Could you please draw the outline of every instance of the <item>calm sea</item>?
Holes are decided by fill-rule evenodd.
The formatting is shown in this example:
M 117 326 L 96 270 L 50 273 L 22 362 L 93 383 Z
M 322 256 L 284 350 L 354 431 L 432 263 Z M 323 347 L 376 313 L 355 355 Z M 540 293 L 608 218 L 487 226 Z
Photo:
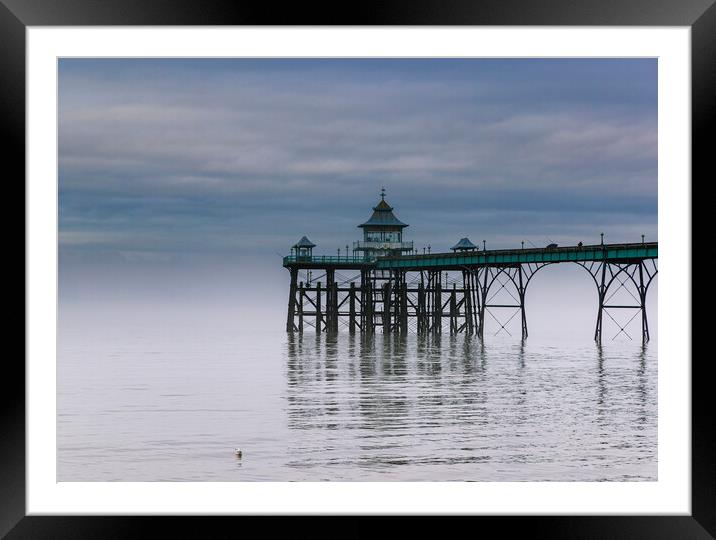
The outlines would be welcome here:
M 216 321 L 180 325 L 157 320 L 152 323 L 125 318 L 121 324 L 61 323 L 58 344 L 58 481 L 628 481 L 657 479 L 657 357 L 655 340 L 646 349 L 632 341 L 612 341 L 600 349 L 590 340 L 571 341 L 528 339 L 525 343 L 506 335 L 488 336 L 484 344 L 466 335 L 433 337 L 407 336 L 316 335 L 313 331 L 291 336 L 281 331 L 244 330 Z M 234 456 L 236 446 L 244 451 L 241 460 Z

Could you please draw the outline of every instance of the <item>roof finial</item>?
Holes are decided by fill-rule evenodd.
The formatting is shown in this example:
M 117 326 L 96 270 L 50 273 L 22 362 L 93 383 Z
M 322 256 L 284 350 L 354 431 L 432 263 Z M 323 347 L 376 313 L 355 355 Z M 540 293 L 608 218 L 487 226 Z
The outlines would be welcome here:
M 381 189 L 381 200 L 384 200 L 385 194 L 385 189 L 384 185 Z

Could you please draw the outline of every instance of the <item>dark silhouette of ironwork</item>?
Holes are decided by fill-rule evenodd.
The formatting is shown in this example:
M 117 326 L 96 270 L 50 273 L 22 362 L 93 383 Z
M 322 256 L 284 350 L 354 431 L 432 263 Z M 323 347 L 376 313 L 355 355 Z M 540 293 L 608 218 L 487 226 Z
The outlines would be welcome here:
M 600 233 L 600 244 L 560 247 L 552 241 L 544 248 L 525 249 L 523 241 L 519 250 L 487 250 L 485 239 L 482 251 L 465 236 L 451 248 L 452 253 L 432 253 L 430 244 L 420 256 L 411 241 L 405 241 L 403 234 L 407 224 L 399 220 L 386 200 L 384 187 L 368 221 L 357 226 L 363 230 L 363 240 L 354 242 L 352 256 L 346 246 L 346 256 L 329 256 L 313 255 L 314 244 L 304 235 L 291 249 L 291 255 L 284 258 L 283 265 L 291 272 L 286 330 L 302 332 L 305 326 L 313 326 L 317 332 L 336 333 L 343 325 L 351 332 L 373 333 L 380 328 L 382 332 L 403 334 L 410 332 L 440 334 L 445 330 L 453 334 L 465 332 L 484 338 L 486 315 L 495 320 L 500 328 L 496 331 L 509 333 L 508 324 L 519 314 L 522 340 L 528 336 L 525 300 L 527 288 L 535 274 L 545 266 L 572 261 L 587 270 L 596 284 L 598 295 L 598 312 L 594 338 L 601 344 L 604 315 L 616 322 L 620 332 L 632 339 L 625 329 L 628 323 L 641 313 L 642 340 L 645 344 L 650 338 L 646 310 L 646 297 L 649 286 L 657 273 L 658 244 L 645 242 L 625 244 L 604 244 L 604 233 Z M 617 309 L 634 309 L 636 314 L 625 324 L 619 324 L 610 312 Z M 609 303 L 622 288 L 635 300 L 633 304 Z M 511 316 L 504 320 L 503 310 L 511 310 Z
M 404 334 L 410 332 L 439 334 L 443 332 L 475 334 L 484 340 L 487 317 L 498 324 L 497 333 L 508 332 L 508 323 L 519 316 L 523 340 L 529 336 L 525 300 L 528 287 L 535 274 L 545 266 L 572 261 L 588 271 L 596 286 L 599 296 L 594 339 L 602 343 L 605 317 L 614 321 L 619 329 L 613 339 L 622 334 L 632 339 L 626 325 L 640 315 L 643 342 L 650 340 L 646 307 L 647 291 L 657 274 L 658 243 L 641 243 L 505 250 L 400 255 L 370 258 L 359 256 L 348 257 L 295 255 L 284 258 L 283 265 L 291 272 L 286 331 L 301 331 L 312 326 L 316 331 L 334 333 L 345 327 L 350 332 Z M 634 310 L 634 315 L 623 325 L 612 314 L 615 310 Z M 614 296 L 623 289 L 634 302 L 614 303 Z M 506 320 L 501 314 L 504 310 L 513 311 Z M 499 294 L 508 301 L 496 301 Z M 305 281 L 298 278 L 305 274 Z

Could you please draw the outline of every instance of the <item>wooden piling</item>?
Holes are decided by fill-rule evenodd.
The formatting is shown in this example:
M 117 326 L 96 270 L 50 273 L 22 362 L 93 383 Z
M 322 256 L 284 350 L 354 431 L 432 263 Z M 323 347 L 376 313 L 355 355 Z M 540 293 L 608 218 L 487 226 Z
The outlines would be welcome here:
M 286 324 L 286 332 L 292 332 L 295 330 L 294 317 L 295 313 L 296 297 L 297 283 L 298 269 L 292 268 L 290 271 L 290 286 L 288 308 Z
M 304 290 L 304 283 L 300 282 L 299 290 L 299 294 L 298 309 L 297 308 L 298 316 L 298 331 L 303 333 L 303 308 L 305 291 Z
M 467 271 L 463 271 L 463 286 L 464 304 L 465 322 L 467 333 L 472 334 L 473 332 L 473 313 L 472 308 L 473 304 L 472 299 L 472 292 L 470 284 L 470 272 L 466 270 Z
M 324 329 L 328 332 L 333 332 L 334 330 L 333 326 L 335 305 L 334 296 L 335 291 L 334 284 L 335 286 L 334 270 L 330 269 L 326 269 L 326 301 L 325 310 Z
M 387 334 L 391 332 L 390 308 L 391 304 L 390 300 L 391 290 L 391 284 L 392 283 L 388 282 L 383 285 L 383 308 L 382 317 L 383 333 Z
M 406 281 L 404 278 L 401 288 L 400 302 L 401 306 L 400 331 L 404 334 L 408 334 L 408 286 Z
M 417 326 L 419 335 L 426 332 L 425 324 L 425 289 L 424 284 L 421 280 L 418 287 L 417 314 Z
M 442 286 L 440 280 L 440 271 L 435 272 L 435 277 L 433 281 L 434 285 L 433 316 L 433 333 L 441 333 L 442 325 Z
M 332 303 L 331 308 L 331 332 L 338 332 L 339 323 L 338 322 L 339 318 L 338 309 L 338 285 L 335 281 L 332 283 L 331 300 Z
M 458 329 L 457 306 L 457 301 L 456 297 L 457 293 L 456 289 L 456 285 L 457 284 L 453 283 L 450 300 L 450 332 L 453 334 L 457 333 Z
M 315 301 L 316 309 L 315 322 L 316 332 L 320 333 L 322 330 L 322 323 L 321 300 L 321 282 L 319 281 L 316 285 L 316 303 Z
M 351 334 L 355 333 L 356 323 L 356 309 L 355 311 L 356 303 L 356 296 L 355 282 L 351 282 L 350 286 L 349 297 L 349 331 Z

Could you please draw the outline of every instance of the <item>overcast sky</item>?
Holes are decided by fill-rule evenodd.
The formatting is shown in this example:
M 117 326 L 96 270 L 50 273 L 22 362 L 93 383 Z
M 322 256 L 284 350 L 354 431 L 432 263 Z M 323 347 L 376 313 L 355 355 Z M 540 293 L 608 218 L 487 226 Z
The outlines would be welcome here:
M 494 248 L 547 243 L 547 238 L 561 244 L 598 241 L 601 231 L 609 242 L 639 241 L 642 233 L 657 240 L 657 61 L 653 59 L 589 59 L 243 60 L 124 60 L 64 59 L 59 62 L 59 145 L 60 261 L 65 270 L 102 262 L 140 268 L 142 264 L 174 264 L 188 258 L 215 260 L 239 256 L 244 260 L 277 260 L 304 233 L 318 246 L 315 251 L 329 254 L 361 237 L 357 225 L 367 219 L 383 185 L 399 219 L 409 224 L 405 237 L 419 248 L 430 243 L 435 251 L 446 250 L 463 235 Z

